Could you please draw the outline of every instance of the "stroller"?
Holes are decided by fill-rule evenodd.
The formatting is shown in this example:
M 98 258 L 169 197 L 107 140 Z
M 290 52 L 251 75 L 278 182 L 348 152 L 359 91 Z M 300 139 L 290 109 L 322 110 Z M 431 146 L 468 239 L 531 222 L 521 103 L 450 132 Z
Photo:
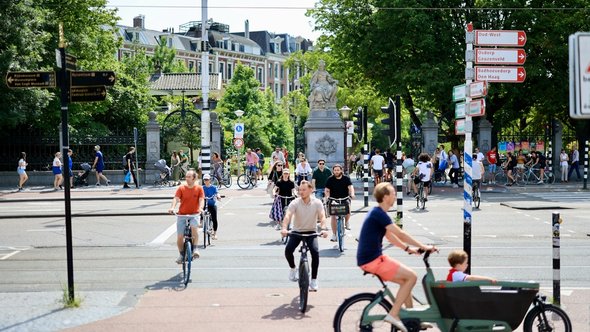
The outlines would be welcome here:
M 159 178 L 155 181 L 154 185 L 166 186 L 170 186 L 174 185 L 174 181 L 171 181 L 171 176 L 172 172 L 170 167 L 166 165 L 166 160 L 162 159 L 157 162 L 153 165 L 157 168 L 156 169 L 160 171 Z
M 88 182 L 87 179 L 90 173 L 92 167 L 91 167 L 89 163 L 83 163 L 80 165 L 83 171 L 84 172 L 78 172 L 78 173 L 74 175 L 74 185 L 75 187 L 84 186 L 88 186 Z

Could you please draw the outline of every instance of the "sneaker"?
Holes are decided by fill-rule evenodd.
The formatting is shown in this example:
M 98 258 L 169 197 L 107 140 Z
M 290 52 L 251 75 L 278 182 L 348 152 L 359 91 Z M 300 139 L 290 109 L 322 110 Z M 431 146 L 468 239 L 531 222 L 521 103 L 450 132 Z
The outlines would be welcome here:
M 123 187 L 124 188 L 129 188 L 131 187 L 126 184 L 128 183 L 125 183 Z
M 18 187 L 18 192 L 20 192 L 24 190 L 22 187 Z
M 385 318 L 384 321 L 391 324 L 396 327 L 399 331 L 404 332 L 409 332 L 403 323 L 403 322 L 395 318 L 388 314 Z
M 347 230 L 351 230 L 351 228 L 349 224 L 350 223 L 346 223 L 345 225 L 345 229 Z
M 428 198 L 424 198 L 424 202 L 427 202 L 428 200 Z
M 310 285 L 309 286 L 309 290 L 315 292 L 319 291 L 318 290 L 318 283 L 317 279 L 311 279 Z
M 217 239 L 216 233 L 213 233 L 212 235 L 212 239 L 214 240 L 218 240 Z
M 181 255 L 176 259 L 176 263 L 178 264 L 182 264 L 183 260 L 183 255 Z
M 539 184 L 543 184 L 543 182 L 544 181 L 540 180 L 536 183 Z
M 108 187 L 111 183 L 111 181 L 109 180 L 107 180 L 106 184 Z
M 96 186 L 100 186 L 100 183 L 96 183 Z
M 408 191 L 406 194 L 406 196 L 410 196 L 408 195 L 412 194 Z
M 297 268 L 291 268 L 290 271 L 289 276 L 289 280 L 294 282 L 298 280 Z
M 426 330 L 434 327 L 431 323 L 425 322 L 420 322 L 420 330 Z
M 333 234 L 330 240 L 332 242 L 337 242 L 337 238 L 335 234 Z
M 193 260 L 200 257 L 200 254 L 198 250 L 195 250 L 192 254 L 192 258 Z
M 418 194 L 416 194 L 418 193 L 414 194 L 414 198 L 418 198 Z
M 458 188 L 458 185 L 457 184 L 453 184 L 453 188 Z

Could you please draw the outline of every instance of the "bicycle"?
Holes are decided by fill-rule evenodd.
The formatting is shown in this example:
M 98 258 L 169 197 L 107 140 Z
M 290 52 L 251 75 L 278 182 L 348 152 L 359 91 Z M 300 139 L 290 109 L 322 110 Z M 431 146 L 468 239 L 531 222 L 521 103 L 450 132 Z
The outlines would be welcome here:
M 433 176 L 434 177 L 432 182 L 434 183 L 435 182 L 443 185 L 447 183 L 448 179 L 447 172 L 446 174 L 446 169 L 442 170 L 438 169 L 435 169 Z
M 426 199 L 424 191 L 424 183 L 425 182 L 421 181 L 420 182 L 418 185 L 416 200 L 417 206 L 416 208 L 420 210 L 424 210 L 425 209 L 425 205 Z
M 256 175 L 257 177 L 256 172 L 252 172 L 251 170 L 246 167 L 245 172 L 238 177 L 237 182 L 238 186 L 242 189 L 248 189 L 253 188 L 256 186 L 257 182 Z
M 539 283 L 500 281 L 493 283 L 486 281 L 452 282 L 436 281 L 428 260 L 430 252 L 425 252 L 423 260 L 426 267 L 426 274 L 423 279 L 422 283 L 429 306 L 416 309 L 401 309 L 400 318 L 409 332 L 419 332 L 421 323 L 435 323 L 441 331 L 490 331 L 495 330 L 512 331 L 518 327 L 524 319 L 524 332 L 541 331 L 549 331 L 572 332 L 571 320 L 561 308 L 545 303 L 546 297 L 539 295 Z M 384 281 L 377 276 L 382 285 L 382 289 L 375 293 L 360 293 L 346 299 L 337 309 L 333 322 L 334 331 L 371 331 L 378 328 L 390 331 L 399 331 L 383 321 L 395 301 L 395 297 Z M 533 307 L 529 310 L 531 303 Z
M 222 170 L 222 174 L 221 175 L 217 174 L 216 175 L 212 177 L 212 185 L 216 186 L 219 189 L 221 189 L 223 185 L 227 188 L 231 187 L 232 181 L 231 174 L 227 171 Z
M 339 252 L 344 252 L 345 224 L 345 218 L 350 212 L 349 201 L 348 203 L 349 197 L 342 198 L 338 198 L 328 197 L 329 216 L 336 216 L 337 223 L 336 232 Z
M 540 173 L 537 177 L 536 171 L 540 171 L 538 170 L 540 169 L 531 167 L 525 171 L 524 175 L 525 183 L 532 183 L 537 184 L 540 180 L 541 182 Z M 544 175 L 542 180 L 543 184 L 553 184 L 555 181 L 555 177 L 552 172 L 547 169 L 544 170 Z
M 214 196 L 210 197 L 205 197 L 204 202 L 204 207 L 202 219 L 203 235 L 203 249 L 206 249 L 207 245 L 211 245 L 211 238 L 214 231 L 213 228 L 213 223 L 211 217 L 211 215 L 208 209 L 208 201 L 209 199 L 213 199 L 216 197 Z
M 301 253 L 298 270 L 299 272 L 298 278 L 298 282 L 300 290 L 299 303 L 299 310 L 303 313 L 305 313 L 307 307 L 308 297 L 310 282 L 310 268 L 307 255 L 309 248 L 305 239 L 302 239 L 301 244 L 299 251 Z M 303 238 L 310 237 L 316 237 L 321 235 L 321 233 L 313 233 L 307 234 L 294 231 L 290 231 L 287 235 L 292 235 L 299 236 Z
M 182 261 L 181 263 L 182 267 L 182 281 L 187 288 L 187 285 L 190 281 L 191 269 L 193 257 L 192 258 L 193 253 L 192 232 L 190 225 L 191 217 L 195 217 L 198 215 L 178 215 L 176 216 L 186 217 L 190 217 L 185 219 L 184 238 Z
M 361 165 L 357 164 L 355 168 L 356 179 L 359 180 L 361 180 L 363 177 L 363 165 Z
M 472 201 L 475 208 L 479 209 L 480 205 L 481 198 L 481 194 L 479 186 L 479 182 L 478 180 L 474 180 L 473 182 L 472 189 Z

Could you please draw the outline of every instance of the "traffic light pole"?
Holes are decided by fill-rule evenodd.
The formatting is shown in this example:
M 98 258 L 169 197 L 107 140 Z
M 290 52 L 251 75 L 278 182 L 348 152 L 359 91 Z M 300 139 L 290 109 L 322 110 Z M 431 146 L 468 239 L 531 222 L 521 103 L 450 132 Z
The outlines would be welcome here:
M 368 107 L 363 105 L 362 118 L 362 122 L 364 137 L 363 143 L 364 157 L 364 162 L 363 166 L 364 172 L 363 178 L 364 198 L 364 207 L 368 207 L 369 203 L 369 159 L 370 151 L 368 151 L 368 125 L 367 121 L 368 115 Z
M 400 95 L 395 96 L 393 119 L 391 124 L 395 126 L 395 142 L 392 137 L 392 142 L 397 146 L 396 157 L 396 181 L 397 201 L 397 205 L 396 224 L 401 228 L 403 228 L 403 193 L 402 162 L 402 153 L 401 130 L 401 110 Z
M 201 113 L 201 153 L 202 175 L 209 174 L 211 166 L 210 160 L 211 160 L 210 128 L 210 115 L 208 99 L 209 97 L 209 53 L 208 34 L 207 25 L 208 18 L 207 8 L 207 0 L 202 0 L 201 11 L 202 9 L 201 32 L 201 58 L 202 64 L 201 68 L 202 86 L 202 91 L 203 107 Z
M 463 244 L 464 250 L 468 255 L 468 264 L 465 272 L 469 275 L 471 264 L 471 243 L 472 221 L 472 166 L 473 162 L 472 157 L 472 131 L 473 123 L 470 115 L 465 115 L 465 136 L 463 160 L 464 172 L 463 198 L 464 196 L 463 219 L 464 226 L 463 231 Z M 468 39 L 466 43 L 466 49 L 467 53 L 473 52 L 473 40 Z M 466 61 L 466 71 L 473 69 L 473 61 Z M 465 104 L 469 105 L 471 101 L 470 95 L 466 93 Z M 470 22 L 467 27 L 467 33 L 473 32 L 473 27 Z M 468 87 L 472 83 L 472 79 L 466 79 L 466 86 Z

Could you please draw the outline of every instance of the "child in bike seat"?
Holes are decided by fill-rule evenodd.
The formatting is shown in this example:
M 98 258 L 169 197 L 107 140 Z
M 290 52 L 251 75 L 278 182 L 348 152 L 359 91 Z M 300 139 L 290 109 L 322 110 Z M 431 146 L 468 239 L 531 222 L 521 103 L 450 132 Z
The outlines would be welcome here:
M 468 265 L 468 255 L 465 251 L 461 250 L 453 250 L 448 256 L 448 261 L 451 267 L 447 276 L 447 281 L 452 282 L 475 281 L 489 281 L 495 283 L 497 280 L 489 277 L 473 275 L 466 274 L 465 271 Z

